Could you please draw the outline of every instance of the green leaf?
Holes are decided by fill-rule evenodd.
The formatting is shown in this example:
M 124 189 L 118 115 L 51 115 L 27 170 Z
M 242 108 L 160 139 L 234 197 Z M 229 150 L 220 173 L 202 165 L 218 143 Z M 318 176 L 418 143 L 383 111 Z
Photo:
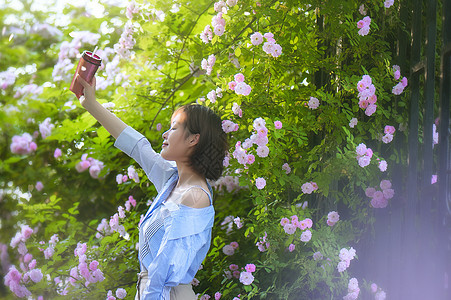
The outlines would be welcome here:
M 234 50 L 236 51 L 234 52 L 236 57 L 239 57 L 241 54 L 241 49 L 242 48 L 238 47 Z

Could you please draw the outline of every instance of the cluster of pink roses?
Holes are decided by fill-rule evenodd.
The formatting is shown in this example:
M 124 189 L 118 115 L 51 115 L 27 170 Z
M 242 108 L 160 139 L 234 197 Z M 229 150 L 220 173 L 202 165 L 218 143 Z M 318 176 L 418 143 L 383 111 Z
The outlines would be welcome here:
M 394 197 L 394 191 L 395 190 L 391 189 L 391 182 L 388 180 L 381 180 L 380 185 L 381 191 L 376 189 L 372 187 L 368 187 L 365 191 L 366 196 L 372 198 L 370 203 L 373 208 L 385 208 L 388 204 L 388 200 Z
M 363 19 L 358 21 L 357 24 L 357 28 L 359 28 L 358 34 L 362 36 L 364 36 L 368 34 L 370 29 L 371 19 L 369 16 L 365 16 Z
M 240 275 L 239 266 L 235 264 L 230 264 L 228 268 L 230 269 L 224 271 L 224 276 L 228 279 L 232 279 L 234 277 L 238 279 L 240 278 Z
M 227 279 L 231 279 L 234 277 L 240 280 L 240 282 L 244 284 L 245 285 L 250 285 L 254 280 L 254 276 L 251 274 L 256 271 L 256 266 L 253 264 L 246 264 L 245 268 L 241 268 L 242 270 L 243 271 L 239 271 L 239 266 L 235 264 L 230 264 L 229 266 L 229 270 L 224 271 L 224 274 Z
M 39 126 L 39 130 L 43 139 L 44 139 L 49 136 L 50 136 L 52 131 L 54 127 L 54 124 L 51 123 L 50 124 L 51 120 L 50 118 L 46 118 Z
M 242 115 L 242 110 L 240 106 L 241 105 L 238 105 L 235 101 L 232 106 L 232 112 L 236 115 L 238 115 L 241 119 Z
M 240 126 L 232 121 L 228 120 L 223 120 L 222 123 L 222 128 L 225 133 L 233 132 L 234 131 L 238 131 L 239 127 Z
M 305 194 L 310 194 L 318 189 L 318 186 L 316 182 L 310 181 L 312 182 L 307 182 L 302 185 L 301 188 L 302 192 Z
M 210 25 L 206 25 L 203 31 L 200 35 L 200 39 L 206 44 L 207 43 L 213 39 L 213 33 L 211 29 Z
M 267 240 L 267 233 L 265 232 L 264 236 L 259 238 L 259 240 L 256 244 L 257 247 L 260 252 L 265 252 L 268 248 L 269 250 L 270 244 Z
M 232 193 L 234 191 L 238 191 L 243 188 L 245 188 L 239 185 L 239 180 L 237 176 L 233 176 L 227 175 L 221 177 L 211 185 L 213 186 L 215 190 L 222 192 L 223 187 L 225 187 L 225 188 L 228 193 Z
M 403 77 L 400 82 L 393 87 L 392 92 L 395 95 L 400 95 L 403 91 L 406 86 L 407 88 L 408 82 L 406 77 Z M 400 76 L 400 68 L 398 65 L 394 65 L 393 67 L 394 77 L 395 80 L 399 80 Z
M 243 227 L 243 223 L 241 221 L 240 217 L 235 217 L 233 221 L 237 227 L 239 229 Z
M 139 176 L 133 166 L 129 166 L 127 170 L 127 175 L 119 174 L 116 176 L 116 180 L 117 184 L 120 184 L 128 181 L 128 179 L 130 179 L 137 183 L 140 183 Z
M 230 234 L 233 229 L 233 225 L 234 223 L 237 227 L 239 229 L 243 227 L 240 217 L 233 218 L 235 217 L 231 215 L 228 216 L 227 215 L 221 223 L 221 229 L 223 230 L 227 228 L 226 233 L 228 235 Z M 232 247 L 236 246 L 238 245 L 234 243 L 233 242 Z
M 134 1 L 132 1 L 128 3 L 126 10 L 126 17 L 131 20 L 132 18 L 133 20 L 133 15 L 139 13 L 140 11 L 140 7 L 138 7 Z
M 355 250 L 352 246 L 349 250 L 345 248 L 342 248 L 340 251 L 339 255 L 340 261 L 337 266 L 337 269 L 340 273 L 346 270 L 350 265 L 350 261 L 355 258 L 356 252 Z
M 221 229 L 224 230 L 226 229 L 226 234 L 228 235 L 232 232 L 233 228 L 234 221 L 233 223 L 233 221 L 234 217 L 231 215 L 227 216 L 223 220 L 220 225 L 222 226 Z
M 291 171 L 291 169 L 288 163 L 284 163 L 282 166 L 282 169 L 285 170 L 286 174 L 289 174 Z
M 372 283 L 371 286 L 371 291 L 374 295 L 375 300 L 385 300 L 386 298 L 386 293 L 379 287 L 378 287 L 376 283 Z
M 49 248 L 48 246 L 45 250 L 40 248 L 39 249 L 39 250 L 44 252 L 44 255 L 45 259 L 49 259 L 53 256 L 54 252 L 54 247 L 55 249 L 56 244 L 59 240 L 59 239 L 57 234 L 53 234 L 49 241 Z
M 131 55 L 130 49 L 132 49 L 136 42 L 133 36 L 134 29 L 133 24 L 129 20 L 125 25 L 124 30 L 117 44 L 114 45 L 114 50 L 121 58 L 128 59 Z
M 224 18 L 222 17 L 224 12 L 226 12 L 228 8 L 235 6 L 238 0 L 228 0 L 225 2 L 221 0 L 214 4 L 214 9 L 218 14 L 212 18 L 211 24 L 214 30 L 211 29 L 210 25 L 206 25 L 203 31 L 200 35 L 200 39 L 205 43 L 209 43 L 213 38 L 213 33 L 218 36 L 222 36 L 225 31 L 225 26 L 226 24 Z
M 238 141 L 235 146 L 235 151 L 232 153 L 234 158 L 236 158 L 240 164 L 246 165 L 247 164 L 252 164 L 255 160 L 255 156 L 252 154 L 247 154 L 246 150 L 250 148 L 254 144 L 258 145 L 257 146 L 256 152 L 258 156 L 263 158 L 268 156 L 269 152 L 269 148 L 267 146 L 269 140 L 267 136 L 268 130 L 265 125 L 266 125 L 266 121 L 261 117 L 255 119 L 253 123 L 254 133 L 242 143 Z M 261 189 L 265 186 L 266 182 L 261 179 L 255 182 L 258 183 L 257 188 Z
M 210 54 L 207 59 L 204 58 L 201 62 L 201 69 L 206 70 L 206 74 L 210 76 L 214 65 L 216 61 L 216 58 L 214 54 Z
M 212 297 L 207 294 L 202 294 L 204 295 L 200 296 L 199 300 L 208 300 Z M 217 300 L 221 299 L 222 295 L 220 292 L 216 292 L 214 296 L 214 299 Z
M 35 283 L 40 282 L 43 276 L 41 270 L 36 268 L 37 263 L 33 256 L 29 253 L 25 243 L 31 236 L 33 234 L 33 230 L 27 225 L 23 225 L 21 228 L 11 240 L 10 245 L 13 249 L 17 247 L 17 249 L 22 258 L 22 262 L 20 264 L 20 268 L 24 273 L 19 272 L 14 265 L 10 267 L 8 272 L 4 278 L 4 282 L 17 297 L 27 297 L 32 295 L 25 285 L 31 281 Z
M 234 241 L 229 244 L 224 246 L 222 250 L 224 254 L 230 256 L 234 254 L 236 250 L 237 248 L 238 250 L 239 245 L 238 243 Z
M 13 136 L 11 145 L 10 146 L 11 152 L 14 154 L 18 154 L 22 155 L 29 154 L 37 149 L 37 146 L 35 142 L 33 142 L 33 139 L 31 135 L 27 133 L 25 133 L 20 136 L 17 135 Z
M 281 55 L 282 51 L 282 47 L 278 44 L 275 41 L 273 33 L 269 32 L 263 35 L 259 32 L 254 32 L 250 37 L 252 45 L 256 46 L 261 44 L 263 43 L 262 48 L 265 53 L 270 55 L 274 57 L 277 57 Z M 265 38 L 267 42 L 263 42 L 263 38 Z
M 93 260 L 90 262 L 87 261 L 86 250 L 87 252 L 87 247 L 86 243 L 79 243 L 74 251 L 74 256 L 79 258 L 79 262 L 78 266 L 74 267 L 70 270 L 70 276 L 69 281 L 74 287 L 77 280 L 85 280 L 85 286 L 87 287 L 89 284 L 103 281 L 105 279 L 102 271 L 99 268 L 98 270 L 99 262 L 95 260 Z
M 15 82 L 17 76 L 14 72 L 7 70 L 6 71 L 0 72 L 0 87 L 1 89 L 5 89 L 9 86 L 13 85 Z
M 92 178 L 98 178 L 99 174 L 100 173 L 104 166 L 103 162 L 100 161 L 90 157 L 88 159 L 88 154 L 83 154 L 81 158 L 81 161 L 77 163 L 75 167 L 76 169 L 79 173 L 83 172 L 89 168 L 89 172 Z
M 136 201 L 131 194 L 128 198 L 128 199 L 125 203 L 125 205 L 126 211 L 130 211 L 131 207 L 131 206 L 136 207 Z
M 33 229 L 31 228 L 27 225 L 22 225 L 21 230 L 17 232 L 15 236 L 11 239 L 10 245 L 13 249 L 17 247 L 18 247 L 18 250 L 19 254 L 24 255 L 29 252 L 28 251 L 25 244 L 25 243 L 31 236 L 33 233 Z
M 359 106 L 361 109 L 365 109 L 365 115 L 370 116 L 375 112 L 377 108 L 376 101 L 377 103 L 377 97 L 375 94 L 376 89 L 374 85 L 370 76 L 368 75 L 363 75 L 361 80 L 357 84 L 357 89 L 359 92 Z
M 42 93 L 43 91 L 43 87 L 35 84 L 29 84 L 22 87 L 17 90 L 14 96 L 14 98 L 18 98 L 23 96 L 25 95 L 27 96 L 31 94 L 32 95 L 38 95 Z
M 216 90 L 211 90 L 207 95 L 207 99 L 209 99 L 211 103 L 215 103 L 218 97 L 219 98 L 223 98 L 222 89 L 218 87 Z
M 373 153 L 373 151 L 369 148 L 367 148 L 365 144 L 361 143 L 356 148 L 356 154 L 357 154 L 356 158 L 360 167 L 362 167 L 362 168 L 367 166 L 370 164 Z
M 127 295 L 127 294 L 126 290 L 122 288 L 118 288 L 115 293 L 116 297 L 113 296 L 113 293 L 110 289 L 107 293 L 107 297 L 106 300 L 116 300 L 116 298 L 119 299 L 124 299 Z
M 120 219 L 126 218 L 125 217 L 125 212 L 123 207 L 121 206 L 118 207 L 118 212 L 111 216 L 108 224 L 112 232 L 117 232 L 122 236 L 126 236 L 127 234 L 126 230 L 125 232 L 125 227 L 121 224 L 120 223 Z
M 333 226 L 339 221 L 339 215 L 336 211 L 332 211 L 328 213 L 327 220 L 327 224 L 332 227 Z
M 358 281 L 356 278 L 352 278 L 349 280 L 348 287 L 348 294 L 342 298 L 344 299 L 342 300 L 355 300 L 358 298 L 360 290 L 358 283 Z
M 395 128 L 393 126 L 387 125 L 386 125 L 384 129 L 384 131 L 385 135 L 382 138 L 382 142 L 386 143 L 386 144 L 391 142 L 393 139 L 393 135 L 395 132 Z
M 96 238 L 101 238 L 114 232 L 118 232 L 122 236 L 126 235 L 125 227 L 119 223 L 119 219 L 125 218 L 125 211 L 130 211 L 132 206 L 136 208 L 136 200 L 130 195 L 125 203 L 125 209 L 121 206 L 118 207 L 118 212 L 111 216 L 109 223 L 104 217 L 99 224 L 96 229 L 97 231 Z
M 212 22 L 213 30 L 214 34 L 218 36 L 222 36 L 224 34 L 225 30 L 225 19 L 222 17 L 223 13 L 222 11 L 219 11 L 217 15 L 212 18 Z M 223 2 L 225 7 L 225 3 L 222 1 L 221 1 L 217 3 L 219 3 Z M 215 5 L 217 4 L 216 2 Z
M 243 74 L 239 73 L 234 75 L 234 80 L 228 83 L 228 86 L 230 90 L 234 91 L 238 95 L 248 96 L 250 93 L 252 89 L 249 85 L 244 82 L 245 78 Z
M 310 230 L 308 229 L 312 228 L 313 223 L 311 219 L 307 218 L 301 221 L 298 220 L 298 216 L 297 215 L 293 215 L 292 217 L 291 215 L 291 220 L 287 218 L 282 218 L 280 222 L 281 225 L 286 233 L 290 235 L 295 233 L 297 229 L 298 228 L 304 232 L 301 233 L 300 240 L 303 242 L 307 242 L 311 240 L 312 234 Z
M 20 298 L 27 297 L 31 296 L 31 293 L 25 285 L 30 279 L 34 282 L 39 282 L 42 278 L 42 272 L 38 269 L 34 269 L 22 275 L 22 273 L 17 270 L 15 266 L 11 266 L 8 272 L 4 278 L 4 283 L 16 296 Z
M 244 284 L 245 285 L 249 285 L 254 281 L 254 277 L 251 273 L 255 272 L 256 268 L 254 264 L 247 264 L 245 267 L 245 271 L 241 272 L 240 275 L 240 279 L 239 277 L 240 282 Z
M 11 146 L 10 144 L 10 149 L 13 154 L 18 154 L 22 155 L 29 154 L 37 149 L 37 144 L 32 140 L 40 134 L 36 131 L 33 135 L 33 137 L 31 135 L 27 133 L 23 133 L 22 136 L 17 135 L 13 136 Z M 46 118 L 39 126 L 39 130 L 43 139 L 47 138 L 51 134 L 52 130 L 55 126 L 51 122 L 51 118 Z

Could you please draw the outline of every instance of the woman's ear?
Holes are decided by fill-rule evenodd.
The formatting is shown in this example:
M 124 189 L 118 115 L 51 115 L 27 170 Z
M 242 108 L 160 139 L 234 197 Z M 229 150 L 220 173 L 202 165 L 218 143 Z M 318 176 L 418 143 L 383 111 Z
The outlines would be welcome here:
M 192 134 L 190 138 L 190 142 L 189 140 L 190 145 L 194 146 L 195 145 L 199 142 L 200 134 Z

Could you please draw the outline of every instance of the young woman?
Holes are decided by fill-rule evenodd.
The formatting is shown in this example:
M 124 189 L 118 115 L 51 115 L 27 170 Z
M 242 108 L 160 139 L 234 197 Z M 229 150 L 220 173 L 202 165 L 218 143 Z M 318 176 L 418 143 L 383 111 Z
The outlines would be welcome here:
M 97 102 L 95 96 L 95 77 L 91 85 L 78 76 L 77 80 L 84 86 L 84 98 L 80 98 L 81 105 L 99 121 L 116 140 L 115 146 L 137 161 L 155 186 L 158 194 L 139 225 L 139 258 L 141 271 L 138 275 L 137 291 L 135 299 L 170 300 L 186 300 L 197 299 L 190 284 L 209 250 L 214 219 L 214 211 L 212 203 L 212 189 L 206 179 L 217 180 L 223 171 L 223 160 L 228 147 L 226 135 L 222 129 L 220 118 L 209 108 L 199 105 L 186 105 L 176 110 L 172 116 L 170 129 L 162 134 L 163 142 L 161 153 L 156 153 L 145 137 L 127 125 Z

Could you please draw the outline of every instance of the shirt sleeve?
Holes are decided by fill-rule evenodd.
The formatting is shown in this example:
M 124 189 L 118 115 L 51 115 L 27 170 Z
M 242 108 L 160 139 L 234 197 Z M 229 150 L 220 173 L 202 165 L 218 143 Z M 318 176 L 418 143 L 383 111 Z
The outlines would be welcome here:
M 120 134 L 114 144 L 114 146 L 121 150 L 136 161 L 144 171 L 149 179 L 154 185 L 158 193 L 159 193 L 168 179 L 175 171 L 175 162 L 171 162 L 166 160 L 158 153 L 154 151 L 149 141 L 140 133 L 129 126 L 128 125 Z

